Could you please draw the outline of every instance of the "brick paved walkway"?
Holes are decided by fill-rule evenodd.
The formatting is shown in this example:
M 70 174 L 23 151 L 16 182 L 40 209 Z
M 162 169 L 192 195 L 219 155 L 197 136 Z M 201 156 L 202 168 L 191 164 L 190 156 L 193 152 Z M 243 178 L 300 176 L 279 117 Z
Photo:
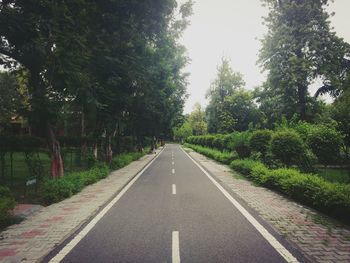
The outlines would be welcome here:
M 219 164 L 192 150 L 186 149 L 195 160 L 196 160 L 220 181 L 227 185 L 230 189 L 246 202 L 252 208 L 274 229 L 297 248 L 304 256 L 314 262 L 331 263 L 350 263 L 350 229 L 311 209 L 300 205 L 266 188 L 256 186 L 244 179 L 241 179 L 227 166 Z
M 119 170 L 113 172 L 106 178 L 92 185 L 88 186 L 81 192 L 72 197 L 60 202 L 41 209 L 30 216 L 25 220 L 19 224 L 11 226 L 0 234 L 0 262 L 38 262 L 57 246 L 73 233 L 103 206 L 109 200 L 118 192 L 146 165 L 157 155 L 151 154 L 145 156 L 138 160 Z

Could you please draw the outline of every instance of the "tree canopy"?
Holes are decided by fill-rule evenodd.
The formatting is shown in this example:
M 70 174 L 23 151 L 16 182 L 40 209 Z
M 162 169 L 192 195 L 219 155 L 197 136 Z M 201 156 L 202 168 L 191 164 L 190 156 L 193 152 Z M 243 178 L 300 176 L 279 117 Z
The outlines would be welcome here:
M 268 78 L 264 90 L 268 95 L 270 101 L 275 100 L 274 104 L 280 106 L 281 111 L 287 118 L 291 118 L 296 110 L 302 120 L 308 120 L 310 113 L 308 110 L 313 102 L 310 96 L 308 87 L 317 80 L 322 83 L 317 94 L 329 92 L 333 96 L 338 95 L 349 72 L 349 44 L 345 42 L 330 30 L 329 14 L 326 12 L 325 7 L 329 1 L 325 0 L 313 0 L 309 1 L 301 0 L 262 0 L 263 3 L 269 7 L 269 15 L 265 18 L 265 22 L 268 28 L 268 32 L 262 42 L 262 47 L 259 61 L 263 69 L 268 71 Z
M 117 1 L 57 1 L 9 0 L 0 2 L 0 63 L 11 72 L 18 71 L 26 72 L 30 106 L 26 114 L 34 134 L 46 137 L 53 156 L 59 160 L 59 144 L 56 137 L 63 116 L 73 111 L 79 114 L 81 127 L 79 136 L 91 135 L 97 139 L 105 138 L 106 157 L 110 155 L 110 142 L 112 137 L 124 134 L 133 136 L 141 148 L 145 136 L 169 137 L 174 119 L 181 115 L 186 95 L 187 74 L 182 71 L 187 62 L 184 47 L 177 41 L 189 22 L 188 17 L 191 13 L 192 2 L 189 1 L 178 7 L 175 0 Z M 52 175 L 62 174 L 61 167 Z

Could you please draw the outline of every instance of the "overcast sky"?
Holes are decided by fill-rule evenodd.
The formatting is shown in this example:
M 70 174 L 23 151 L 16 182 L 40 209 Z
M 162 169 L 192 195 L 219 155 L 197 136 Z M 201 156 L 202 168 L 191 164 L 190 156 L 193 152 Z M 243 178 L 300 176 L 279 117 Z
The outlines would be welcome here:
M 260 68 L 256 65 L 257 57 L 260 47 L 260 40 L 267 31 L 266 27 L 262 25 L 262 16 L 267 16 L 267 8 L 262 7 L 260 0 L 196 0 L 193 9 L 193 14 L 191 18 L 191 24 L 187 29 L 180 42 L 186 46 L 191 62 L 184 71 L 190 72 L 188 91 L 190 95 L 185 106 L 185 113 L 190 113 L 195 102 L 199 102 L 204 106 L 206 105 L 205 94 L 211 82 L 216 76 L 216 67 L 220 62 L 222 55 L 230 59 L 233 70 L 241 72 L 244 76 L 247 88 L 251 89 L 261 84 L 265 80 L 265 75 L 260 72 Z M 331 24 L 339 36 L 350 42 L 350 21 L 349 16 L 350 4 L 350 0 L 335 0 L 334 3 L 330 3 L 329 10 L 335 12 L 335 16 L 331 17 Z M 186 0 L 178 0 L 179 4 Z

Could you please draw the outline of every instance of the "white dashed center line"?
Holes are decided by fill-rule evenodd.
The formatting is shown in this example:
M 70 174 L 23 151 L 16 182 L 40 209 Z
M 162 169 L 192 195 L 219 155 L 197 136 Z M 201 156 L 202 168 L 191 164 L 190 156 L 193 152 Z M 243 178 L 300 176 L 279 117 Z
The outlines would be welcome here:
M 180 258 L 179 241 L 179 232 L 177 231 L 173 231 L 172 234 L 172 263 L 180 263 Z
M 172 172 L 172 174 L 175 174 L 175 169 L 173 167 Z
M 174 184 L 172 184 L 172 194 L 175 195 L 176 195 L 176 185 Z

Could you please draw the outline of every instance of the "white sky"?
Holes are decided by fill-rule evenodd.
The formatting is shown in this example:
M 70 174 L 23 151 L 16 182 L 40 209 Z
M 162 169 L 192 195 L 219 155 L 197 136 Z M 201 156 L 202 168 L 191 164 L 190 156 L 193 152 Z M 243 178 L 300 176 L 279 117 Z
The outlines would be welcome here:
M 185 113 L 190 113 L 195 102 L 200 102 L 204 107 L 207 103 L 205 99 L 205 94 L 216 74 L 216 67 L 220 62 L 223 55 L 231 60 L 231 66 L 234 71 L 239 71 L 244 75 L 244 79 L 246 83 L 246 88 L 251 89 L 259 85 L 264 81 L 266 74 L 261 73 L 259 66 L 256 63 L 260 46 L 260 40 L 267 31 L 266 27 L 262 25 L 262 17 L 267 15 L 267 8 L 262 7 L 260 0 L 195 0 L 192 17 L 190 18 L 191 24 L 184 33 L 181 43 L 186 46 L 191 62 L 184 71 L 190 72 L 188 91 L 190 95 L 185 106 Z M 349 16 L 350 4 L 350 0 L 335 0 L 334 3 L 330 3 L 329 10 L 335 12 L 335 16 L 331 18 L 332 25 L 339 36 L 350 42 L 350 21 Z M 179 4 L 186 0 L 178 0 Z

